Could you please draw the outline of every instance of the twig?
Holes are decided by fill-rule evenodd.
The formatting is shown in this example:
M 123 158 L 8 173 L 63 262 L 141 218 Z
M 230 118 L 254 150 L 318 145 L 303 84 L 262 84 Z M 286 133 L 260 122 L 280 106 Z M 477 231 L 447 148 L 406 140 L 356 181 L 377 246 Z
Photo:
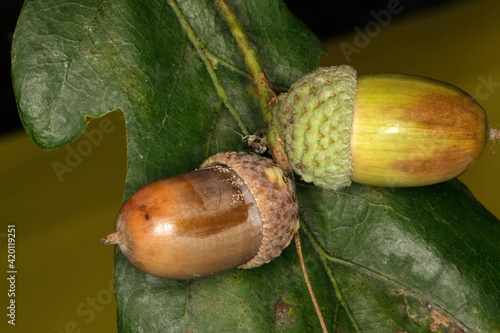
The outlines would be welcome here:
M 316 299 L 309 280 L 306 267 L 305 266 L 302 252 L 301 248 L 301 244 L 299 234 L 299 232 L 296 232 L 294 236 L 296 246 L 299 257 L 299 259 L 302 269 L 305 280 L 307 286 L 313 303 L 319 320 L 323 331 L 324 333 L 328 333 L 328 331 L 320 310 L 319 306 Z

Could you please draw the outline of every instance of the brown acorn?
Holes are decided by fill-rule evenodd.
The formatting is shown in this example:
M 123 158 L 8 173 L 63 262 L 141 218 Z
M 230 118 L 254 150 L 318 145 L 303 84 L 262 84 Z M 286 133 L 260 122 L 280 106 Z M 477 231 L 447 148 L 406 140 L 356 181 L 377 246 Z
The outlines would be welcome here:
M 129 198 L 122 207 L 116 220 L 115 232 L 102 240 L 104 244 L 117 244 L 124 255 L 133 265 L 150 274 L 170 279 L 189 279 L 210 276 L 236 267 L 251 268 L 259 266 L 276 258 L 289 243 L 298 226 L 298 206 L 293 183 L 272 160 L 256 155 L 237 152 L 216 154 L 205 161 L 199 170 L 157 181 L 143 187 Z

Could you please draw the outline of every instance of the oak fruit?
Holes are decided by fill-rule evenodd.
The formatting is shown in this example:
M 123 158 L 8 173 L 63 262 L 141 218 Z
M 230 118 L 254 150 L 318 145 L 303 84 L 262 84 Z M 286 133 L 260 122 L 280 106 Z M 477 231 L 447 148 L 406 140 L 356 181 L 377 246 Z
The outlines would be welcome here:
M 129 198 L 118 213 L 115 226 L 115 232 L 102 240 L 104 244 L 117 244 L 124 255 L 132 264 L 147 273 L 164 278 L 179 279 L 189 279 L 210 276 L 236 267 L 251 268 L 259 266 L 276 258 L 290 242 L 298 224 L 298 207 L 293 182 L 287 178 L 279 167 L 269 159 L 252 154 L 230 152 L 214 155 L 204 162 L 199 170 L 157 181 L 143 187 Z
M 480 104 L 465 92 L 449 84 L 420 76 L 388 73 L 358 76 L 354 68 L 345 65 L 318 69 L 295 82 L 288 92 L 280 95 L 276 109 L 275 122 L 280 137 L 284 142 L 292 169 L 306 181 L 325 188 L 336 190 L 349 185 L 353 181 L 369 185 L 410 187 L 428 185 L 448 180 L 461 174 L 476 161 L 488 142 L 499 137 L 499 131 L 489 127 L 486 115 Z

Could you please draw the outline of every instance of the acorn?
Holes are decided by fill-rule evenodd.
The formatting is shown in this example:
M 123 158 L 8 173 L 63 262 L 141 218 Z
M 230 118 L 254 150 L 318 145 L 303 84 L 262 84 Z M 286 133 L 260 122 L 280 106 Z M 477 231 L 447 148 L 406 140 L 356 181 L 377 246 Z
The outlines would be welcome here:
M 499 138 L 499 131 L 489 127 L 486 115 L 480 104 L 464 91 L 449 84 L 428 78 L 413 75 L 384 73 L 358 76 L 354 68 L 344 65 L 318 69 L 306 75 L 291 86 L 289 91 L 280 95 L 275 110 L 275 126 L 285 146 L 292 169 L 306 181 L 325 188 L 337 190 L 350 185 L 352 181 L 369 185 L 382 186 L 408 187 L 428 185 L 445 181 L 458 176 L 476 161 L 488 142 Z
M 272 160 L 257 155 L 240 152 L 218 153 L 204 161 L 199 170 L 153 182 L 141 188 L 124 203 L 117 216 L 114 233 L 101 240 L 105 244 L 118 244 L 120 250 L 133 265 L 149 274 L 169 279 L 190 279 L 204 277 L 223 272 L 236 267 L 247 269 L 257 267 L 274 259 L 287 247 L 298 227 L 298 207 L 294 184 Z

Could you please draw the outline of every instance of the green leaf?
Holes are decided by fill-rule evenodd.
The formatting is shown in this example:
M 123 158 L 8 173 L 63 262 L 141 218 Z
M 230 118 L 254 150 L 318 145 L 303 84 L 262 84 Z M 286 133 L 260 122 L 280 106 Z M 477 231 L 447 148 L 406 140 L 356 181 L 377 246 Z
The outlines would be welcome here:
M 227 111 L 214 86 L 214 82 L 167 1 L 46 1 L 26 1 L 13 40 L 12 62 L 14 87 L 21 118 L 28 133 L 36 143 L 47 149 L 55 149 L 72 141 L 85 130 L 85 122 L 90 117 L 97 117 L 116 109 L 122 110 L 126 116 L 129 161 L 126 197 L 139 187 L 154 179 L 196 168 L 207 157 L 215 151 L 243 150 L 242 137 L 264 128 L 257 101 L 253 93 L 251 82 L 238 49 L 214 4 L 205 0 L 179 1 L 181 10 L 191 25 L 215 68 L 217 83 L 221 84 L 233 102 L 246 128 L 237 125 L 237 119 Z M 293 18 L 281 2 L 274 1 L 237 3 L 235 9 L 243 21 L 274 87 L 282 91 L 305 72 L 315 67 L 322 47 L 318 41 L 302 23 Z
M 215 152 L 247 149 L 241 137 L 264 127 L 257 100 L 241 54 L 214 4 L 205 0 L 178 1 L 179 11 L 174 11 L 169 1 L 66 1 L 26 1 L 14 35 L 12 61 L 14 87 L 22 121 L 32 139 L 46 149 L 56 149 L 82 135 L 86 121 L 114 110 L 122 110 L 127 122 L 128 167 L 125 199 L 148 182 L 194 169 L 207 157 Z M 356 185 L 339 192 L 329 192 L 310 185 L 297 184 L 302 220 L 301 239 L 313 289 L 330 332 L 426 332 L 459 328 L 472 332 L 498 332 L 500 328 L 500 244 L 500 222 L 485 210 L 457 180 L 440 185 L 410 189 L 385 189 Z M 115 287 L 118 304 L 118 327 L 120 332 L 168 332 L 173 331 L 232 332 L 238 329 L 251 332 L 285 331 L 290 332 L 321 331 L 320 325 L 304 281 L 295 249 L 293 244 L 273 262 L 252 270 L 235 270 L 213 277 L 190 281 L 160 279 L 141 272 L 126 261 L 120 251 L 116 249 L 115 270 Z M 308 29 L 291 15 L 280 0 L 231 1 L 254 46 L 275 91 L 285 90 L 296 79 L 316 66 L 322 47 Z M 203 47 L 201 57 L 179 20 L 179 14 L 188 22 Z M 236 113 L 227 108 L 226 97 L 235 105 Z
M 474 199 L 466 187 L 456 179 L 439 185 L 404 189 L 370 187 L 355 184 L 343 191 L 335 192 L 321 190 L 309 185 L 298 185 L 298 192 L 301 208 L 302 226 L 317 253 L 321 255 L 321 264 L 312 264 L 308 269 L 314 272 L 316 267 L 325 266 L 340 305 L 334 331 L 395 332 L 402 330 L 409 332 L 428 332 L 435 324 L 437 332 L 440 323 L 445 333 L 447 327 L 459 327 L 469 332 L 498 332 L 500 328 L 500 244 L 500 222 Z

